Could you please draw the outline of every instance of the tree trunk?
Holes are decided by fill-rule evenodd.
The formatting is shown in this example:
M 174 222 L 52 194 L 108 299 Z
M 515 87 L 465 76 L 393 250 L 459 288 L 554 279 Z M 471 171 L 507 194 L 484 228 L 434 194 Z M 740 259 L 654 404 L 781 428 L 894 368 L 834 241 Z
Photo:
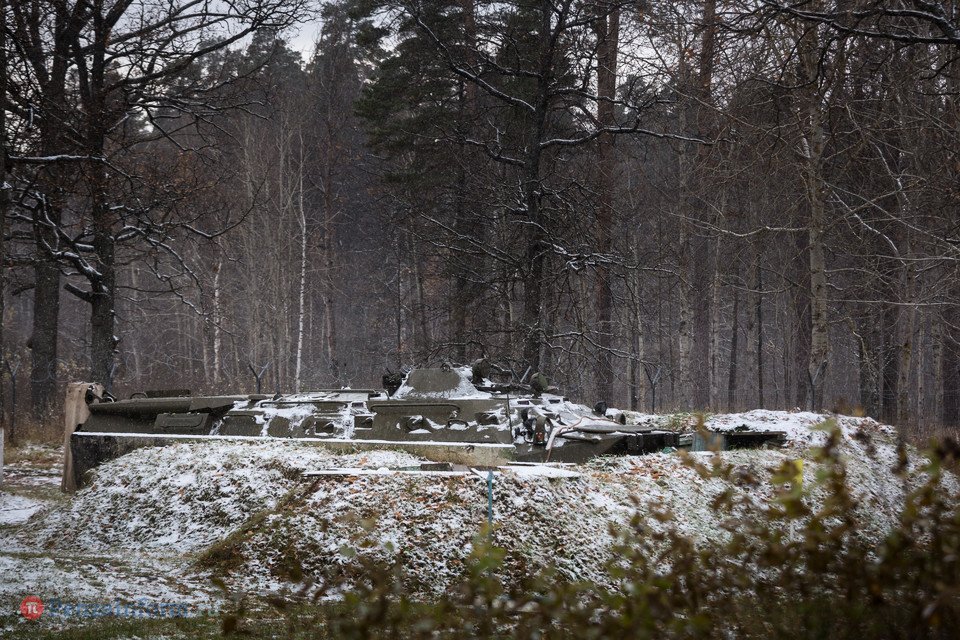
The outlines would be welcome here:
M 891 423 L 896 422 L 898 415 L 897 400 L 899 396 L 897 386 L 899 378 L 899 365 L 900 361 L 897 337 L 899 332 L 898 325 L 899 310 L 892 304 L 885 304 L 882 312 L 881 363 L 882 368 L 881 397 L 881 417 L 884 422 Z
M 694 292 L 692 330 L 691 398 L 693 406 L 699 409 L 706 409 L 711 403 L 713 341 L 714 337 L 712 328 L 713 306 L 718 300 L 711 290 L 716 283 L 715 252 L 718 244 L 701 233 L 692 237 L 691 248 L 693 255 L 692 275 L 693 279 L 692 288 Z M 714 138 L 715 126 L 710 107 L 712 100 L 712 85 L 716 43 L 716 0 L 705 0 L 703 8 L 703 26 L 698 75 L 697 99 L 693 105 L 694 119 L 697 136 L 703 139 Z M 710 159 L 711 147 L 700 144 L 697 148 L 696 175 L 698 185 L 703 183 L 711 168 Z M 703 207 L 698 199 L 690 198 L 692 215 Z
M 644 387 L 642 381 L 645 375 L 643 368 L 645 360 L 645 343 L 642 322 L 642 290 L 638 279 L 636 290 L 631 306 L 631 320 L 630 324 L 631 334 L 631 350 L 632 354 L 629 373 L 630 379 L 630 408 L 635 411 L 642 409 L 644 398 Z
M 403 337 L 403 325 L 404 321 L 403 310 L 403 266 L 402 261 L 404 252 L 401 249 L 400 238 L 396 237 L 394 244 L 394 249 L 396 268 L 395 281 L 395 316 L 396 366 L 399 369 L 403 364 L 405 352 Z
M 113 234 L 113 220 L 108 201 L 108 182 L 104 162 L 92 161 L 88 166 L 92 216 L 93 245 L 97 274 L 91 278 L 90 300 L 91 304 L 91 381 L 102 383 L 107 391 L 112 391 L 113 366 L 119 339 L 115 336 L 116 302 L 115 240 Z M 94 158 L 105 157 L 107 108 L 105 93 L 106 72 L 105 53 L 110 28 L 101 24 L 94 33 L 88 97 L 85 105 L 87 109 L 87 151 Z
M 219 393 L 222 373 L 221 357 L 222 349 L 222 326 L 221 275 L 223 264 L 222 253 L 218 250 L 217 262 L 214 268 L 213 293 L 213 319 L 212 323 L 213 341 L 213 381 L 215 388 L 215 392 Z
M 60 294 L 60 271 L 55 259 L 49 255 L 49 250 L 59 248 L 55 228 L 60 226 L 66 170 L 58 163 L 52 163 L 40 171 L 38 190 L 44 195 L 36 214 L 42 219 L 35 220 L 34 231 L 37 251 L 35 268 L 34 319 L 30 341 L 31 353 L 31 384 L 32 402 L 35 416 L 43 418 L 56 399 Z M 65 130 L 62 123 L 67 121 L 66 81 L 74 24 L 69 24 L 65 11 L 55 10 L 52 16 L 43 12 L 33 12 L 28 21 L 48 19 L 53 26 L 52 48 L 47 56 L 42 47 L 31 48 L 26 53 L 38 82 L 41 99 L 39 125 L 41 155 L 52 156 L 67 151 L 64 142 Z M 51 25 L 34 23 L 20 26 L 34 33 Z
M 115 249 L 109 215 L 103 203 L 96 205 L 97 209 L 94 215 L 94 240 L 93 244 L 97 257 L 97 268 L 101 275 L 91 296 L 91 379 L 103 384 L 108 391 L 112 390 L 113 367 L 118 339 L 115 334 Z
M 333 183 L 333 125 L 328 111 L 326 125 L 327 136 L 323 172 L 323 196 L 324 216 L 322 257 L 324 268 L 322 297 L 324 312 L 324 352 L 332 381 L 338 381 L 341 376 L 337 354 L 337 327 L 334 297 L 335 288 L 334 283 L 338 281 L 338 264 L 335 243 L 336 198 Z
M 56 400 L 60 298 L 60 266 L 48 253 L 58 248 L 57 232 L 51 228 L 60 226 L 62 208 L 61 191 L 63 187 L 64 173 L 58 166 L 54 165 L 43 171 L 41 182 L 44 197 L 37 210 L 34 228 L 36 247 L 36 263 L 34 269 L 33 324 L 30 342 L 31 358 L 31 396 L 34 414 L 38 418 L 45 417 Z M 49 122 L 43 125 L 41 149 L 44 155 L 52 155 L 61 151 L 60 137 Z
M 721 287 L 718 256 L 719 252 L 719 246 L 714 251 L 714 272 L 712 288 L 710 343 L 710 374 L 709 385 L 710 389 L 709 408 L 714 410 L 719 408 L 721 404 L 721 359 L 720 350 L 722 326 Z
M 143 346 L 139 340 L 127 346 L 132 360 L 132 371 L 130 377 L 135 380 L 140 381 L 144 380 L 143 373 L 143 365 L 141 352 Z M 132 295 L 131 306 L 135 307 L 139 305 L 141 300 L 140 294 L 141 290 L 140 273 L 139 267 L 135 266 L 130 270 L 130 280 L 132 288 Z M 206 341 L 204 338 L 204 349 L 206 352 Z
M 946 317 L 945 324 L 945 329 L 942 333 L 943 353 L 940 376 L 942 381 L 943 397 L 941 419 L 943 426 L 950 427 L 960 427 L 960 342 L 958 342 L 957 328 L 960 327 L 960 312 L 957 304 L 953 304 L 944 311 Z M 957 296 L 960 292 L 955 289 L 953 299 L 957 300 Z
M 821 98 L 818 86 L 819 66 L 817 28 L 809 28 L 801 38 L 798 44 L 801 53 L 802 79 L 807 86 L 806 104 L 800 116 L 802 121 L 801 155 L 804 161 L 803 175 L 809 212 L 807 226 L 810 298 L 810 348 L 807 370 L 807 409 L 818 411 L 822 409 L 827 365 L 830 351 L 825 246 L 826 218 L 826 186 L 823 174 L 823 159 L 826 141 L 821 111 Z
M 858 346 L 858 356 L 860 404 L 865 414 L 880 419 L 880 406 L 881 388 L 878 350 L 878 332 L 874 322 L 861 322 L 857 328 L 851 319 L 851 331 L 857 340 Z
M 300 243 L 299 280 L 298 287 L 297 330 L 294 381 L 294 389 L 297 394 L 301 391 L 302 379 L 301 380 L 304 340 L 304 328 L 306 293 L 307 249 L 307 224 L 304 203 L 304 187 L 303 183 L 304 165 L 302 128 L 299 132 L 299 151 L 297 200 L 297 219 L 299 226 Z
M 524 165 L 523 197 L 528 224 L 526 234 L 526 248 L 523 266 L 524 296 L 521 319 L 524 338 L 522 354 L 524 362 L 533 372 L 541 369 L 541 353 L 545 338 L 542 325 L 543 299 L 543 282 L 547 248 L 544 234 L 540 200 L 542 184 L 541 175 L 542 144 L 545 135 L 550 93 L 553 46 L 552 37 L 551 2 L 542 0 L 540 4 L 541 21 L 538 32 L 539 48 L 539 69 L 534 111 L 530 119 L 527 144 L 528 150 Z
M 727 410 L 731 412 L 735 410 L 737 398 L 738 376 L 738 359 L 739 311 L 739 292 L 734 288 L 734 298 L 731 328 L 732 332 L 730 354 L 730 361 L 727 390 Z
M 810 185 L 808 193 L 810 209 L 808 236 L 809 242 L 811 339 L 808 370 L 809 379 L 807 405 L 810 410 L 819 411 L 823 408 L 826 371 L 830 349 L 829 340 L 825 246 L 824 238 L 825 230 L 825 204 L 824 189 L 818 167 L 811 167 Z M 816 139 L 823 135 L 817 125 Z M 822 141 L 812 143 L 822 150 Z
M 927 378 L 925 370 L 926 366 L 926 354 L 925 345 L 927 330 L 927 321 L 925 317 L 921 319 L 915 348 L 916 358 L 916 368 L 917 372 L 916 379 L 915 394 L 916 412 L 914 418 L 914 424 L 918 427 L 922 427 L 926 426 L 926 395 L 927 389 L 926 384 Z
M 759 389 L 758 385 L 759 367 L 759 329 L 756 312 L 759 302 L 759 284 L 756 279 L 757 270 L 755 266 L 759 259 L 759 249 L 757 242 L 753 242 L 752 252 L 754 258 L 746 266 L 747 273 L 748 291 L 746 296 L 745 359 L 744 365 L 745 383 L 742 395 L 745 408 L 749 409 L 758 407 Z
M 905 427 L 911 423 L 911 404 L 909 394 L 911 388 L 910 381 L 915 349 L 916 317 L 916 308 L 911 302 L 907 307 L 901 309 L 901 321 L 899 325 L 899 334 L 898 347 L 896 356 L 899 360 L 897 368 L 896 399 L 896 417 L 898 426 Z
M 7 0 L 0 0 L 0 455 L 2 455 L 2 445 L 3 431 L 6 427 L 4 394 L 2 383 L 5 361 L 4 328 L 6 324 L 5 301 L 7 272 L 5 236 L 6 232 L 6 220 L 9 202 L 6 161 L 7 157 L 6 104 L 8 74 L 6 54 L 7 10 Z M 0 475 L 2 475 L 3 460 L 0 460 Z
M 761 261 L 761 254 L 759 250 L 754 267 L 755 271 L 755 282 L 757 294 L 755 311 L 757 332 L 756 337 L 757 342 L 756 349 L 757 366 L 756 370 L 757 378 L 757 407 L 762 409 L 765 405 L 764 382 L 764 327 L 763 304 L 763 277 Z
M 469 282 L 464 266 L 458 263 L 464 257 L 458 257 L 451 260 L 454 265 L 453 290 L 450 302 L 451 310 L 451 328 L 452 358 L 459 363 L 465 363 L 467 359 L 467 310 L 470 299 Z M 455 229 L 460 239 L 469 232 L 468 216 L 466 210 L 466 172 L 462 165 L 459 169 L 455 197 Z M 461 144 L 462 158 L 466 156 L 465 150 Z
M 595 396 L 597 400 L 613 401 L 613 357 L 611 352 L 614 328 L 613 321 L 612 283 L 610 269 L 603 257 L 611 255 L 615 181 L 614 176 L 615 160 L 613 134 L 605 134 L 598 139 L 598 202 L 596 223 L 597 243 L 597 253 L 602 256 L 595 274 L 597 321 L 596 327 L 598 351 L 595 367 Z M 617 123 L 613 101 L 616 97 L 617 63 L 619 40 L 620 16 L 619 9 L 615 8 L 607 15 L 603 15 L 594 26 L 598 37 L 597 71 L 598 105 L 596 110 L 600 127 L 613 127 Z
M 679 292 L 678 298 L 679 306 L 679 313 L 677 333 L 678 363 L 677 389 L 675 399 L 675 406 L 682 410 L 691 410 L 691 390 L 692 382 L 691 377 L 693 365 L 692 360 L 692 348 L 693 344 L 692 335 L 692 289 L 689 284 L 690 278 L 689 257 L 681 257 Z M 689 242 L 681 242 L 681 252 L 686 256 L 689 252 Z
M 57 385 L 58 331 L 60 303 L 60 267 L 42 253 L 42 249 L 38 247 L 37 264 L 34 270 L 34 302 L 32 334 L 29 345 L 31 352 L 31 393 L 34 415 L 39 418 L 45 417 L 55 402 Z M 38 236 L 45 233 L 38 230 Z
M 415 330 L 417 338 L 416 343 L 416 356 L 419 363 L 425 362 L 430 352 L 431 338 L 427 316 L 427 307 L 424 288 L 424 276 L 420 253 L 418 252 L 414 241 L 410 247 L 410 251 L 413 273 L 413 284 L 415 298 L 414 313 Z
M 467 363 L 467 325 L 468 309 L 473 297 L 466 267 L 461 256 L 455 261 L 454 288 L 451 303 L 451 338 L 453 345 L 452 353 L 455 360 L 460 363 Z M 455 196 L 455 228 L 459 240 L 470 235 L 472 227 L 480 222 L 473 214 L 468 195 L 467 161 L 469 156 L 466 144 L 461 142 Z M 461 82 L 460 100 L 458 106 L 458 133 L 461 138 L 468 138 L 473 128 L 473 123 L 475 116 L 477 87 L 474 82 Z M 474 68 L 476 61 L 476 30 L 474 0 L 459 0 L 464 17 L 465 59 L 467 68 Z
M 945 349 L 945 344 L 947 329 L 944 323 L 942 316 L 938 314 L 933 319 L 932 345 L 933 355 L 932 361 L 933 375 L 933 414 L 929 418 L 928 423 L 935 425 L 942 422 L 942 416 L 938 414 L 944 409 L 944 381 L 943 372 Z

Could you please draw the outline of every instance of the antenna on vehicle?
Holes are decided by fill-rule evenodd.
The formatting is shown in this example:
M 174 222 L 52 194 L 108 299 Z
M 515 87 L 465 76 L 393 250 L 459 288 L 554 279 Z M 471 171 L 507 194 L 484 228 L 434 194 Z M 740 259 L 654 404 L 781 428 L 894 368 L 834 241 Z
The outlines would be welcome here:
M 269 361 L 260 368 L 259 374 L 252 364 L 248 362 L 248 367 L 251 372 L 255 378 L 256 384 L 256 392 L 258 395 L 261 394 L 262 378 L 264 374 L 269 366 Z

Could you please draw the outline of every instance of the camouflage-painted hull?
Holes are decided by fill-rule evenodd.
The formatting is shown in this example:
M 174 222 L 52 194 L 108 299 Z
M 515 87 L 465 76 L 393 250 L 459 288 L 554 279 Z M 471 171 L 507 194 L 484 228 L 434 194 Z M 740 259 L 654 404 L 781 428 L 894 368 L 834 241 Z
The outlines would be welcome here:
M 680 434 L 639 424 L 630 424 L 623 413 L 596 412 L 552 393 L 518 394 L 484 380 L 474 385 L 469 368 L 456 368 L 412 370 L 394 392 L 344 389 L 271 397 L 262 395 L 195 397 L 145 397 L 111 402 L 93 399 L 88 405 L 90 415 L 69 438 L 74 468 L 64 471 L 81 487 L 90 469 L 135 449 L 181 442 L 218 439 L 253 441 L 292 439 L 303 445 L 320 446 L 341 452 L 383 448 L 403 449 L 432 461 L 487 467 L 512 461 L 543 462 L 582 462 L 601 455 L 640 455 L 682 445 Z

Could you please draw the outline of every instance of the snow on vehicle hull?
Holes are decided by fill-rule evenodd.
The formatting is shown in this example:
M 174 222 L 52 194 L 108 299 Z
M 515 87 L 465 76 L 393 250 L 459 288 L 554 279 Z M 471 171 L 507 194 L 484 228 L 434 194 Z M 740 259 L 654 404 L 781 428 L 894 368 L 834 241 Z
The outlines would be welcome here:
M 582 462 L 600 455 L 639 455 L 691 443 L 678 433 L 646 424 L 628 424 L 625 413 L 609 412 L 603 406 L 593 410 L 553 394 L 477 380 L 470 368 L 413 369 L 390 391 L 341 389 L 282 396 L 249 395 L 194 397 L 186 395 L 163 397 L 153 392 L 125 400 L 109 400 L 87 393 L 87 417 L 68 438 L 72 463 L 64 466 L 64 487 L 82 487 L 91 468 L 136 449 L 192 440 L 269 440 L 286 439 L 345 452 L 389 448 L 407 451 L 433 461 L 487 468 L 515 461 L 536 462 Z M 777 441 L 783 434 L 752 434 L 748 447 Z

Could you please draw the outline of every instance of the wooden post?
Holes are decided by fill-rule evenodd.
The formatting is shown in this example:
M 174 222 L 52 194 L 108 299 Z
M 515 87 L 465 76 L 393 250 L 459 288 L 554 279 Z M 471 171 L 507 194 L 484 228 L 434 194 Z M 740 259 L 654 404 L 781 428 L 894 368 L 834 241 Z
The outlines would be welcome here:
M 70 442 L 71 436 L 79 425 L 86 421 L 90 414 L 86 400 L 87 391 L 90 390 L 98 397 L 102 396 L 103 386 L 97 383 L 79 383 L 75 382 L 67 385 L 64 409 L 65 422 L 64 429 L 64 451 L 63 472 L 61 486 L 62 492 L 73 492 L 77 490 L 73 469 L 73 463 Z

